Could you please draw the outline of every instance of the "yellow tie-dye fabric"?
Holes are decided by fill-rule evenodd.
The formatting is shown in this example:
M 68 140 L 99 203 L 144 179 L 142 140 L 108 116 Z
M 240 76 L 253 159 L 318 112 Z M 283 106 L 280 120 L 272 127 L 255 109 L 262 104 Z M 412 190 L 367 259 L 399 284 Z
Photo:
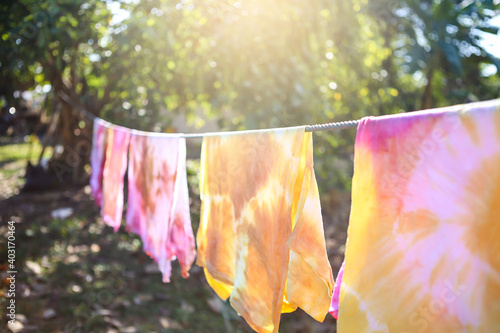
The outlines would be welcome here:
M 278 332 L 281 312 L 290 312 L 299 307 L 321 322 L 328 311 L 332 293 L 333 279 L 330 265 L 327 258 L 318 191 L 313 169 L 312 135 L 306 132 L 304 127 L 267 131 L 254 131 L 204 138 L 202 149 L 200 190 L 202 202 L 201 219 L 197 237 L 198 251 L 197 264 L 204 268 L 208 283 L 222 299 L 230 298 L 231 305 L 257 332 Z
M 363 119 L 358 128 L 355 150 L 355 165 L 352 192 L 352 207 L 346 251 L 344 276 L 341 284 L 338 328 L 338 332 L 500 332 L 500 100 L 401 115 Z

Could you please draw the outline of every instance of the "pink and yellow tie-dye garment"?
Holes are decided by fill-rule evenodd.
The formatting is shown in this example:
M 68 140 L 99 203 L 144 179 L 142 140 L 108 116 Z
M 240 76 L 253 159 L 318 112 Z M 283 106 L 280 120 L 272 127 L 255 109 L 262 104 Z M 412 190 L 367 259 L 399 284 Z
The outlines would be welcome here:
M 500 327 L 500 101 L 497 100 L 406 114 L 363 119 L 358 128 L 355 150 L 355 166 L 352 190 L 352 206 L 346 251 L 345 267 L 340 294 L 338 332 L 498 332 Z
M 190 217 L 188 191 L 186 173 L 186 143 L 184 139 L 174 135 L 155 134 L 132 131 L 129 150 L 128 193 L 128 202 L 126 222 L 128 230 L 140 235 L 143 242 L 143 249 L 157 262 L 162 273 L 164 282 L 169 282 L 171 274 L 171 261 L 178 258 L 184 279 L 190 276 L 188 272 L 194 260 L 196 252 Z
M 318 190 L 313 169 L 313 150 L 311 133 L 306 133 L 304 127 L 267 131 L 252 131 L 204 138 L 202 147 L 200 189 L 202 202 L 201 219 L 197 237 L 198 249 L 197 264 L 204 268 L 207 281 L 222 299 L 230 298 L 231 305 L 257 332 L 278 332 L 281 312 L 290 312 L 299 307 L 321 322 L 328 311 L 332 295 L 333 279 L 330 265 L 327 258 Z
M 103 175 L 103 203 L 101 211 L 104 222 L 111 226 L 117 231 L 120 227 L 123 210 L 123 198 L 124 176 L 127 166 L 127 155 L 130 137 L 130 130 L 123 127 L 113 125 L 107 129 L 106 137 L 107 141 L 106 154 Z
M 90 158 L 91 171 L 90 180 L 91 193 L 98 206 L 102 206 L 103 197 L 102 190 L 102 183 L 106 152 L 106 136 L 107 128 L 111 125 L 100 118 L 96 118 L 93 123 L 93 135 L 92 148 Z

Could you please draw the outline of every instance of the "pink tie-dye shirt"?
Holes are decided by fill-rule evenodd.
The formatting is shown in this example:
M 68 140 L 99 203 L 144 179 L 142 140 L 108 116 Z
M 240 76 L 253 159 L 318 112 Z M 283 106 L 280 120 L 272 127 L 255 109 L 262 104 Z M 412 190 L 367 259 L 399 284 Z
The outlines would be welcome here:
M 359 125 L 356 139 L 351 213 L 345 257 L 345 266 L 340 289 L 338 332 L 498 332 L 500 327 L 500 100 L 491 101 L 405 114 L 363 119 Z
M 137 234 L 142 238 L 144 250 L 158 263 L 164 282 L 169 282 L 171 274 L 171 261 L 177 258 L 181 266 L 182 274 L 185 279 L 189 276 L 188 272 L 195 258 L 195 243 L 190 219 L 188 191 L 186 173 L 186 143 L 184 139 L 174 135 L 156 134 L 132 131 L 130 143 L 128 182 L 129 186 L 126 224 L 128 230 Z
M 130 129 L 114 125 L 107 129 L 107 144 L 103 175 L 103 203 L 101 212 L 104 222 L 113 227 L 116 232 L 120 228 L 123 210 L 123 198 L 124 176 L 127 166 L 127 155 L 130 137 Z
M 89 184 L 90 183 L 92 196 L 93 196 L 97 205 L 101 207 L 103 202 L 102 183 L 106 152 L 106 145 L 107 141 L 106 138 L 107 128 L 112 125 L 99 118 L 96 118 L 93 123 L 93 134 L 92 149 L 90 157 L 91 172 Z

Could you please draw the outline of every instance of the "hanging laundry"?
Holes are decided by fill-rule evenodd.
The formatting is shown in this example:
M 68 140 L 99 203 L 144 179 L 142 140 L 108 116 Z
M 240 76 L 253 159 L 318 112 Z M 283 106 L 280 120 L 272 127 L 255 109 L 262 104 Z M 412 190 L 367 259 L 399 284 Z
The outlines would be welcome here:
M 103 175 L 103 203 L 101 212 L 104 222 L 113 227 L 116 232 L 119 228 L 121 223 L 123 208 L 123 198 L 124 176 L 127 166 L 127 155 L 130 137 L 130 130 L 123 127 L 113 125 L 107 129 L 107 143 L 106 152 Z
M 318 191 L 313 168 L 313 156 L 312 135 L 305 132 L 305 127 L 262 131 L 251 131 L 204 138 L 202 148 L 200 186 L 202 204 L 200 225 L 197 236 L 198 250 L 197 264 L 203 267 L 208 283 L 223 300 L 229 298 L 232 306 L 257 332 L 278 332 L 281 312 L 291 312 L 300 307 L 318 321 L 322 321 L 328 312 L 332 294 L 333 279 L 330 265 L 327 258 Z
M 90 158 L 91 171 L 90 180 L 91 193 L 98 206 L 102 206 L 103 197 L 102 192 L 102 186 L 103 174 L 106 152 L 106 145 L 107 141 L 106 138 L 107 128 L 111 125 L 100 118 L 95 118 L 93 124 L 93 135 L 92 148 Z
M 157 262 L 162 273 L 164 282 L 169 282 L 171 274 L 171 261 L 177 258 L 181 266 L 183 278 L 187 278 L 196 253 L 193 232 L 191 225 L 189 206 L 189 200 L 186 173 L 186 140 L 175 135 L 166 135 L 132 131 L 129 152 L 128 183 L 128 203 L 126 221 L 128 230 L 139 235 L 143 242 L 144 251 L 150 255 Z
M 335 285 L 334 287 L 332 300 L 329 312 L 335 319 L 338 319 L 339 300 L 340 294 L 340 289 L 342 281 L 345 263 L 345 261 L 344 261 L 341 266 L 338 273 L 337 278 L 335 281 Z
M 363 119 L 359 125 L 355 147 L 354 175 L 352 189 L 352 206 L 346 251 L 345 265 L 340 294 L 338 332 L 495 332 L 500 326 L 500 100 L 399 115 Z

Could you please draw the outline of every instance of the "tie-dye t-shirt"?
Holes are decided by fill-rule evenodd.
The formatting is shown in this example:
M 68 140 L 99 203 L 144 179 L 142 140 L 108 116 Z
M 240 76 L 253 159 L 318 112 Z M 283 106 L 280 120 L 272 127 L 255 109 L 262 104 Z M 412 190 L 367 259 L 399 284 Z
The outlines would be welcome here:
M 123 127 L 113 125 L 107 129 L 107 141 L 106 154 L 103 175 L 103 199 L 102 214 L 104 222 L 111 226 L 117 231 L 120 227 L 123 210 L 123 199 L 124 176 L 127 166 L 127 157 L 130 135 L 130 130 Z
M 106 138 L 107 128 L 111 125 L 100 118 L 96 118 L 93 123 L 93 135 L 92 148 L 90 158 L 91 171 L 90 180 L 91 193 L 98 206 L 101 206 L 103 201 L 102 186 L 103 174 L 106 152 Z
M 201 219 L 197 238 L 198 246 L 197 264 L 204 267 L 207 281 L 222 299 L 230 298 L 231 305 L 257 332 L 278 332 L 280 313 L 294 311 L 298 306 L 321 322 L 328 312 L 332 294 L 333 279 L 330 265 L 327 258 L 318 191 L 313 166 L 312 133 L 306 133 L 304 127 L 266 131 L 253 131 L 204 138 L 202 149 L 200 189 L 202 202 Z
M 195 247 L 193 231 L 191 226 L 188 191 L 186 173 L 186 143 L 184 139 L 174 135 L 155 134 L 132 131 L 129 150 L 128 189 L 128 202 L 126 222 L 128 230 L 141 236 L 145 252 L 155 259 L 163 275 L 163 282 L 169 282 L 171 274 L 171 261 L 177 258 L 181 266 L 182 274 L 185 278 L 189 276 L 188 272 L 195 258 Z
M 406 114 L 363 119 L 358 128 L 355 150 L 355 165 L 352 189 L 352 206 L 346 251 L 345 266 L 340 295 L 338 332 L 498 332 L 500 327 L 500 105 L 499 100 Z

